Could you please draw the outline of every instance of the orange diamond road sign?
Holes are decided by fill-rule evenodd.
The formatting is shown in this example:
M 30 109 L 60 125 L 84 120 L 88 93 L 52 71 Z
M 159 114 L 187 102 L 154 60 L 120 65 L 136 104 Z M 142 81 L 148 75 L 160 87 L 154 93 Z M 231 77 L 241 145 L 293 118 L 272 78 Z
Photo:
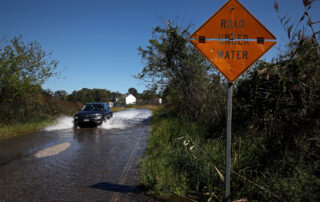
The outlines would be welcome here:
M 229 82 L 233 82 L 240 76 L 260 58 L 270 49 L 276 44 L 276 37 L 262 24 L 237 0 L 229 0 L 212 16 L 200 27 L 192 34 L 190 42 L 222 73 Z

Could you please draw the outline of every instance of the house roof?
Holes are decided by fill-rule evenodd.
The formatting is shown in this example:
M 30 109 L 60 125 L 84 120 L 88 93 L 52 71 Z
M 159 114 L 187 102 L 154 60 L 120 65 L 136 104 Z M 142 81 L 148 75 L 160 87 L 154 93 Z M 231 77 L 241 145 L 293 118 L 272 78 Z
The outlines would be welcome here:
M 130 94 L 126 96 L 126 98 L 130 96 L 130 97 L 134 97 L 134 98 L 136 97 L 131 94 Z

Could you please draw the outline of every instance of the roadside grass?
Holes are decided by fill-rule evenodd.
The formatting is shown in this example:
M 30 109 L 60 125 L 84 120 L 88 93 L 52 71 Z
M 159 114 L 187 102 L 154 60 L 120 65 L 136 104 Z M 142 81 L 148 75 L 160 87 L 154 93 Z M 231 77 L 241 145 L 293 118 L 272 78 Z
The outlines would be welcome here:
M 149 104 L 147 105 L 135 105 L 135 108 L 139 109 L 146 108 L 152 110 L 158 109 L 162 109 L 163 107 L 163 105 L 153 105 Z
M 142 105 L 137 105 L 134 104 L 130 105 L 126 105 L 122 107 L 113 107 L 112 110 L 113 112 L 117 112 L 125 109 L 129 109 L 133 108 L 138 109 L 149 109 L 151 110 L 153 114 L 157 111 L 163 109 L 164 106 L 159 104 L 155 105 L 150 104 Z
M 30 110 L 29 113 L 26 113 L 27 116 L 21 117 L 19 113 L 15 114 L 17 118 L 12 118 L 9 120 L 1 120 L 0 127 L 0 140 L 9 138 L 34 132 L 52 124 L 53 124 L 56 118 L 63 116 L 63 115 L 68 116 L 73 116 L 77 110 L 81 107 L 81 103 L 76 103 L 69 101 L 56 99 L 56 98 L 48 96 L 42 96 L 40 100 L 40 104 L 36 110 Z
M 0 125 L 0 140 L 1 140 L 17 136 L 33 132 L 50 125 L 55 121 L 52 119 L 50 120 L 46 120 L 39 122 L 25 123 L 21 124 L 23 123 L 8 125 Z
M 220 200 L 223 193 L 223 181 L 221 177 L 221 171 L 224 167 L 224 145 L 222 139 L 212 140 L 206 140 L 202 137 L 205 135 L 205 130 L 197 124 L 189 122 L 182 122 L 174 118 L 162 116 L 161 111 L 157 111 L 152 120 L 152 127 L 146 150 L 146 155 L 139 163 L 141 174 L 139 181 L 149 194 L 154 195 L 159 198 L 166 200 L 175 200 L 182 197 L 186 199 L 191 196 L 193 200 L 207 200 L 211 197 Z
M 192 201 L 222 201 L 224 194 L 225 156 L 225 136 L 223 131 L 219 134 L 208 134 L 205 127 L 196 122 L 184 121 L 169 116 L 160 110 L 153 115 L 151 133 L 149 137 L 144 158 L 139 161 L 140 175 L 139 182 L 148 194 L 167 201 L 174 201 L 178 198 L 183 198 Z M 233 133 L 232 150 L 232 162 L 231 167 L 232 173 L 231 190 L 237 190 L 232 193 L 232 200 L 286 201 L 315 201 L 319 201 L 319 184 L 320 186 L 318 155 L 315 149 L 310 148 L 319 147 L 320 138 L 316 140 L 316 145 L 307 136 L 296 140 L 296 148 L 293 152 L 287 149 L 283 153 L 282 148 L 274 144 L 274 137 L 259 136 L 246 128 L 240 128 Z M 319 138 L 320 131 L 315 131 Z
M 130 105 L 126 106 L 126 108 L 130 108 L 143 109 L 150 109 L 154 115 L 156 112 L 157 111 L 163 109 L 164 106 L 161 104 L 154 105 L 150 104 L 145 104 L 147 105 Z
M 125 107 L 113 107 L 112 110 L 112 112 L 117 112 L 125 109 Z

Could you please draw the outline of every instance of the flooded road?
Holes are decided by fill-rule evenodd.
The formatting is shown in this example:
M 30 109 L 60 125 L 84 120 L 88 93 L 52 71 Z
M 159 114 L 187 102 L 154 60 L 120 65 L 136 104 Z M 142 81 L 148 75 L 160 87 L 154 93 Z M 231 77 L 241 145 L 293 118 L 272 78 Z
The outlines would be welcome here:
M 138 172 L 136 165 L 140 157 L 142 157 L 146 144 L 146 140 L 149 134 L 151 111 L 144 109 L 131 109 L 114 113 L 114 117 L 105 124 L 97 128 L 89 128 L 73 129 L 72 117 L 64 117 L 58 120 L 57 124 L 46 128 L 34 134 L 19 136 L 8 140 L 0 141 L 0 200 L 16 201 L 19 200 L 59 200 L 86 201 L 91 200 L 114 201 L 143 201 L 147 200 L 136 186 L 137 182 L 136 179 Z

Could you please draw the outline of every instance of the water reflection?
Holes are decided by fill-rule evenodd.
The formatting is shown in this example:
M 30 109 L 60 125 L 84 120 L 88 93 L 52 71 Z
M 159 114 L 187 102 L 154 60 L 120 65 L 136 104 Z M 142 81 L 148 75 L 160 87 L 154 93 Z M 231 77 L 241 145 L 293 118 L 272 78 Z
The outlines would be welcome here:
M 107 131 L 100 130 L 97 128 L 79 128 L 81 129 L 75 128 L 73 131 L 73 139 L 79 143 L 83 143 L 96 142 L 100 140 L 101 138 L 101 136 L 104 136 L 110 133 Z
M 68 149 L 71 145 L 68 141 L 67 143 L 63 143 L 52 146 L 41 150 L 35 153 L 34 156 L 37 158 L 41 158 L 57 155 L 61 153 L 62 152 L 63 152 Z

